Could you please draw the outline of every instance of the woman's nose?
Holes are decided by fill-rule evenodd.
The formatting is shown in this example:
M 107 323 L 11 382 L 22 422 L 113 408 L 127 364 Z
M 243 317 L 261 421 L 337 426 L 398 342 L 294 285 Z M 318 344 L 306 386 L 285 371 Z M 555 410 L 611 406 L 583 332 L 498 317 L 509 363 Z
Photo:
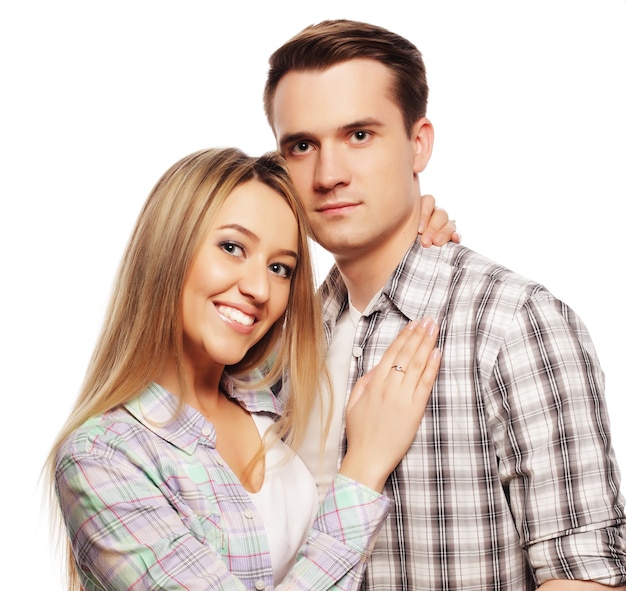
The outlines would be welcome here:
M 251 298 L 256 302 L 261 303 L 265 302 L 269 298 L 270 288 L 268 273 L 269 272 L 265 263 L 249 259 L 248 262 L 242 270 L 242 275 L 239 282 L 239 288 L 241 292 Z

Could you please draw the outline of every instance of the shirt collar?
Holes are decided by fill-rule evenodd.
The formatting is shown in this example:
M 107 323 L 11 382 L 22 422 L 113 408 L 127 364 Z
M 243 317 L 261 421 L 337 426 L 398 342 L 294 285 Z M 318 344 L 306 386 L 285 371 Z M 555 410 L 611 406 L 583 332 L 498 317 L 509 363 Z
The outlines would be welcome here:
M 262 375 L 258 372 L 253 372 L 246 377 L 233 378 L 226 374 L 222 376 L 221 387 L 230 397 L 236 399 L 247 410 L 252 413 L 268 413 L 276 417 L 281 416 L 283 409 L 283 402 L 273 394 L 269 388 L 257 389 L 252 388 L 254 381 L 259 379 Z
M 459 245 L 449 243 L 441 247 L 432 246 L 426 249 L 421 246 L 418 238 L 406 253 L 386 283 L 374 304 L 368 307 L 368 316 L 392 306 L 399 310 L 408 320 L 429 316 L 435 318 L 454 268 L 467 250 Z M 332 331 L 337 320 L 348 304 L 348 292 L 337 267 L 333 266 L 320 288 L 323 305 L 323 315 L 327 330 Z
M 178 397 L 156 383 L 151 383 L 139 396 L 123 405 L 140 423 L 160 437 L 189 454 L 193 454 L 200 440 L 205 439 L 210 446 L 215 447 L 216 435 L 214 425 L 197 410 L 185 403 L 181 403 Z M 247 390 L 241 387 L 251 380 L 240 379 L 236 382 L 230 376 L 223 374 L 221 385 L 225 392 L 240 403 L 245 409 L 252 413 L 267 413 L 275 417 L 279 416 L 282 409 L 281 403 L 270 390 Z

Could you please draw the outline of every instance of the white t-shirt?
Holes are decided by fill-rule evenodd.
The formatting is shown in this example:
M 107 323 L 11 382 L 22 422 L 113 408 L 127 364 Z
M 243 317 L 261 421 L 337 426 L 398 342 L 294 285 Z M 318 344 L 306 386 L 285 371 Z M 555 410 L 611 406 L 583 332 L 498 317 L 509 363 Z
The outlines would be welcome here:
M 297 551 L 305 541 L 319 506 L 315 481 L 302 460 L 283 441 L 278 441 L 270 447 L 266 454 L 265 463 L 266 468 L 263 485 L 258 492 L 248 494 L 262 517 L 269 543 L 275 583 L 281 581 L 295 561 Z M 272 417 L 251 413 L 261 437 L 273 422 Z
M 306 435 L 298 453 L 313 475 L 317 483 L 319 500 L 323 499 L 339 468 L 339 449 L 343 432 L 345 409 L 349 398 L 347 389 L 351 359 L 362 354 L 359 348 L 354 345 L 356 330 L 362 313 L 349 302 L 348 308 L 337 320 L 331 342 L 327 351 L 326 364 L 332 384 L 333 392 L 333 409 L 329 431 L 324 450 L 320 456 L 320 443 L 322 435 L 322 413 L 325 413 L 329 402 L 329 394 L 325 390 L 317 400 L 312 411 Z M 363 314 L 367 314 L 377 301 L 382 290 L 374 295 Z

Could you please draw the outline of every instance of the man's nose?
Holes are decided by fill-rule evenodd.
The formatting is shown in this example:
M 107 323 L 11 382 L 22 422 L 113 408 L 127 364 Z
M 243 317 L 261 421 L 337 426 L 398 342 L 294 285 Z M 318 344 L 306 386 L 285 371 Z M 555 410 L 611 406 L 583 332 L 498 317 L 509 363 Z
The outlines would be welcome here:
M 350 173 L 346 158 L 341 148 L 337 146 L 323 146 L 319 149 L 315 168 L 314 185 L 316 190 L 330 191 L 339 185 L 348 184 L 350 177 Z

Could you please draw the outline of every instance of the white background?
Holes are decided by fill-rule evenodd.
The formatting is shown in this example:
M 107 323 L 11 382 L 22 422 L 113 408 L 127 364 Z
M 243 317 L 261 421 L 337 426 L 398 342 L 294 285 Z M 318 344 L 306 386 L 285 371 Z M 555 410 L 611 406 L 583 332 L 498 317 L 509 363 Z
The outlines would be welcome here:
M 376 22 L 410 38 L 424 53 L 431 89 L 429 114 L 436 131 L 435 152 L 421 183 L 457 221 L 465 244 L 543 283 L 578 312 L 589 326 L 607 375 L 607 395 L 617 453 L 622 467 L 626 461 L 624 350 L 623 246 L 626 152 L 626 0 L 447 1 L 443 0 L 269 2 L 149 1 L 37 1 L 3 2 L 0 8 L 0 147 L 2 182 L 0 221 L 2 284 L 0 292 L 2 395 L 2 587 L 9 589 L 62 589 L 36 484 L 49 445 L 72 405 L 98 332 L 115 270 L 141 204 L 161 173 L 181 156 L 207 146 L 236 145 L 255 155 L 273 148 L 273 138 L 263 116 L 261 96 L 269 53 L 302 27 L 326 18 L 344 17 Z

